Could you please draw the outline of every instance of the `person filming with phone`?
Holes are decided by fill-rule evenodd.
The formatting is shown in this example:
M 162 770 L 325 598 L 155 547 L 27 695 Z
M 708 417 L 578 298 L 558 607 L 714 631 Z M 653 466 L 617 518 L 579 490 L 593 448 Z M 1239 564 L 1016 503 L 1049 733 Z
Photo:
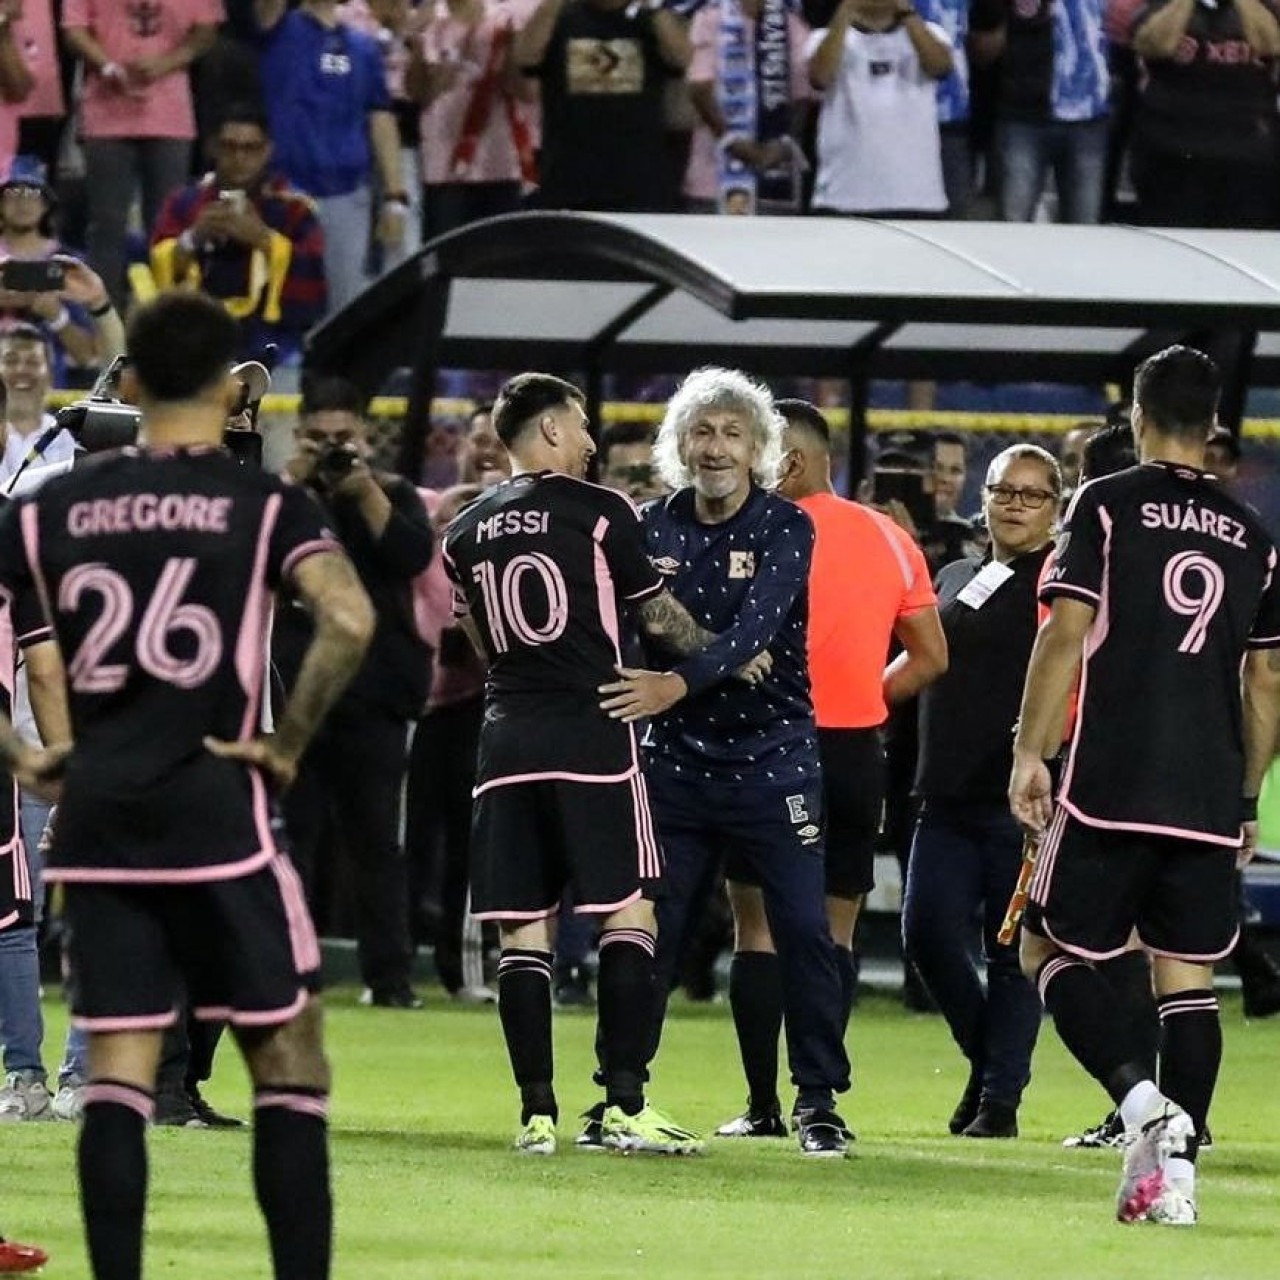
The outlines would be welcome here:
M 253 107 L 233 107 L 225 111 L 213 141 L 214 170 L 168 197 L 153 228 L 150 257 L 152 273 L 159 287 L 182 286 L 199 289 L 222 302 L 240 327 L 239 357 L 257 356 L 267 344 L 276 344 L 286 366 L 299 356 L 304 335 L 324 313 L 328 295 L 324 263 L 324 235 L 311 199 L 271 171 L 272 145 L 265 116 Z
M 111 303 L 103 280 L 83 262 L 66 252 L 56 236 L 57 199 L 42 164 L 31 156 L 16 156 L 0 186 L 0 321 L 6 326 L 29 324 L 43 331 L 49 341 L 56 385 L 65 385 L 65 364 L 88 367 L 107 363 L 124 348 L 123 326 Z

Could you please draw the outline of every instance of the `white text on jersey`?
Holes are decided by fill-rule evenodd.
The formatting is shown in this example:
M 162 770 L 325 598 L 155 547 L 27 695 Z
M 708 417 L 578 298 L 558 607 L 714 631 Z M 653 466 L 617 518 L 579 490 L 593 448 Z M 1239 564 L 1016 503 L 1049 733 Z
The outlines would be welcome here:
M 528 534 L 544 534 L 548 533 L 549 513 L 533 511 L 510 511 L 499 513 L 479 522 L 476 528 L 476 540 L 477 544 L 487 540 L 491 541 L 504 535 L 523 533 Z
M 1183 504 L 1146 502 L 1141 504 L 1141 518 L 1143 527 L 1151 529 L 1163 528 L 1175 531 L 1198 531 L 1242 549 L 1247 549 L 1245 526 L 1230 517 L 1192 503 Z

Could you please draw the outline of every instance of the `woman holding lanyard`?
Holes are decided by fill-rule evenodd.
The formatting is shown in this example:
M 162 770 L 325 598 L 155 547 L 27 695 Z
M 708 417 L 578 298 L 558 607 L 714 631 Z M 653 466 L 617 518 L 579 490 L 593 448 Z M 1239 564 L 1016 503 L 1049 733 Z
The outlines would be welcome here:
M 989 466 L 982 505 L 990 535 L 990 551 L 984 560 L 963 559 L 941 569 L 936 585 L 940 614 L 951 657 L 949 670 L 920 696 L 920 755 L 915 786 L 922 805 L 913 843 L 903 914 L 904 947 L 938 1005 L 970 1067 L 970 1080 L 950 1122 L 951 1132 L 970 1137 L 1016 1137 L 1017 1115 L 1041 1018 L 1039 997 L 1019 969 L 1017 945 L 1001 946 L 996 937 L 1019 872 L 1024 839 L 1004 800 L 1024 676 L 1038 627 L 1037 588 L 1059 512 L 1062 483 L 1056 459 L 1035 445 L 1015 445 L 999 454 Z M 985 992 L 974 958 L 980 908 L 987 981 Z

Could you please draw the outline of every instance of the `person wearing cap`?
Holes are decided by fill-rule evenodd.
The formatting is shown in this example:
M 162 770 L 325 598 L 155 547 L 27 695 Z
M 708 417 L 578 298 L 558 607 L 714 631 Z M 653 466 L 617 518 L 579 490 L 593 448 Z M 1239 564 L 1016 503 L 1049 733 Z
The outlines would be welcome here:
M 212 143 L 215 168 L 197 181 L 175 191 L 166 201 L 153 228 L 150 255 L 152 272 L 160 289 L 176 285 L 198 289 L 221 301 L 240 326 L 239 354 L 244 358 L 259 354 L 268 343 L 277 345 L 285 362 L 300 354 L 304 335 L 323 315 L 328 297 L 324 234 L 313 200 L 272 170 L 273 147 L 266 116 L 252 106 L 231 106 L 224 112 Z
M 56 235 L 55 220 L 57 201 L 42 162 L 21 154 L 13 159 L 0 186 L 0 261 L 57 261 L 65 271 L 62 288 L 40 291 L 7 288 L 0 265 L 0 324 L 29 323 L 43 330 L 50 342 L 54 359 L 54 382 L 64 384 L 66 361 L 79 366 L 95 366 L 123 350 L 123 330 L 100 276 L 64 249 Z

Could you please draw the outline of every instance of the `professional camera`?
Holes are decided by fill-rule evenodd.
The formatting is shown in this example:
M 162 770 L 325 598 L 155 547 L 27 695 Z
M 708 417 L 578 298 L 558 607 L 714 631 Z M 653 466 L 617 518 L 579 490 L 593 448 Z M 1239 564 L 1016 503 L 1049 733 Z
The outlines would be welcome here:
M 117 398 L 119 378 L 127 362 L 127 356 L 119 356 L 104 371 L 87 397 L 58 411 L 55 416 L 58 429 L 66 430 L 87 454 L 122 448 L 136 443 L 141 417 L 141 410 Z M 270 364 L 255 360 L 240 363 L 230 370 L 241 386 L 240 400 L 233 408 L 223 440 L 224 446 L 241 462 L 261 466 L 262 440 L 256 429 L 257 417 L 261 401 L 271 384 Z M 272 361 L 275 349 L 270 347 L 265 360 Z
M 329 485 L 338 483 L 350 473 L 360 460 L 358 450 L 352 444 L 334 444 L 326 447 L 317 456 L 314 470 L 322 484 Z

